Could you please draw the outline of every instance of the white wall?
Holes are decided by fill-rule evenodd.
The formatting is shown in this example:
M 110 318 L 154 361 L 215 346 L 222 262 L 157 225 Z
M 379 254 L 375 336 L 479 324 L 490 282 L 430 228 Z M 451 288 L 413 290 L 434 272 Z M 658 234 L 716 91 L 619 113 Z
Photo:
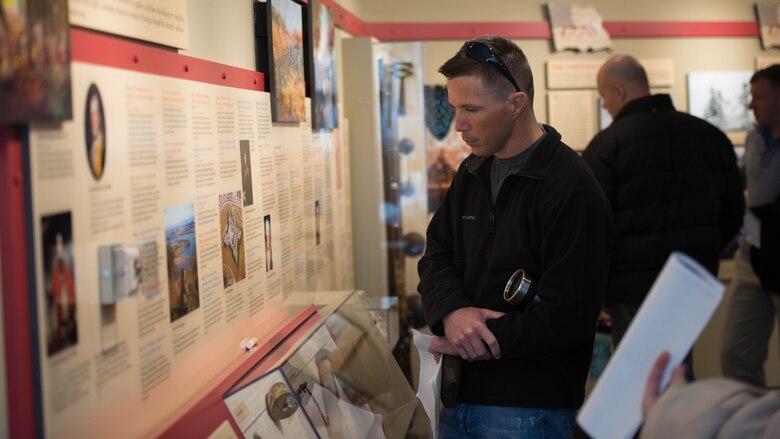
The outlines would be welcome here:
M 253 0 L 188 0 L 187 4 L 189 25 L 189 48 L 180 52 L 181 54 L 245 69 L 256 70 L 254 42 Z

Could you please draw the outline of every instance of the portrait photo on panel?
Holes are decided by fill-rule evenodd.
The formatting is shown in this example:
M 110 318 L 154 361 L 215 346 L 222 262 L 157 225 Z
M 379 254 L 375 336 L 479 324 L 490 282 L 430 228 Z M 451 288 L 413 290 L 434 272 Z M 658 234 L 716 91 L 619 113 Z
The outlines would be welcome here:
M 271 215 L 269 214 L 264 216 L 264 227 L 265 249 L 265 263 L 266 273 L 273 270 L 272 243 L 271 228 Z
M 248 140 L 240 140 L 239 143 L 240 147 L 241 165 L 241 171 L 243 195 L 243 207 L 251 206 L 253 203 L 253 196 L 252 179 L 251 164 L 249 142 Z
M 41 217 L 41 236 L 43 260 L 43 283 L 45 290 L 45 312 L 47 348 L 47 355 L 50 356 L 78 343 L 77 318 L 77 302 L 74 264 L 72 246 L 72 225 L 71 212 L 64 212 Z
M 321 242 L 321 217 L 320 200 L 315 200 L 314 210 L 315 224 L 315 242 L 318 247 Z
M 106 150 L 106 128 L 104 110 L 101 96 L 97 87 L 94 83 L 90 85 L 87 93 L 85 109 L 85 130 L 86 150 L 88 162 L 92 175 L 95 180 L 100 180 L 103 174 L 105 162 Z

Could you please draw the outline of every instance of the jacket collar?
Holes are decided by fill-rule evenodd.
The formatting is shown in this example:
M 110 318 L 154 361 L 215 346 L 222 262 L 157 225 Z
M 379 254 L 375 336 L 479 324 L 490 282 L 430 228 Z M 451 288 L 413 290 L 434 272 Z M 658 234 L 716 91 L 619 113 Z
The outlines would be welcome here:
M 639 98 L 626 103 L 622 109 L 618 113 L 614 120 L 616 121 L 627 116 L 633 114 L 669 111 L 674 111 L 675 109 L 670 96 L 667 94 L 657 94 Z
M 542 176 L 552 158 L 560 146 L 561 135 L 552 127 L 548 125 L 543 125 L 547 134 L 537 146 L 518 174 L 538 178 Z M 494 156 L 486 157 L 480 157 L 472 154 L 465 159 L 465 166 L 470 173 L 475 173 L 484 166 L 491 164 Z M 490 165 L 485 168 L 490 170 Z

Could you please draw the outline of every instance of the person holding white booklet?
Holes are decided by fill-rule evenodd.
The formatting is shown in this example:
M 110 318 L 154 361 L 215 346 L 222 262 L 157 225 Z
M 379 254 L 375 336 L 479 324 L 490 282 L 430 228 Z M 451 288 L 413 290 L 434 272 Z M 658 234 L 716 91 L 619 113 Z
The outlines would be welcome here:
M 676 365 L 681 363 L 721 302 L 725 288 L 706 268 L 687 255 L 675 251 L 668 259 L 614 354 L 578 416 L 578 424 L 589 435 L 598 439 L 623 439 L 633 437 L 644 421 L 642 407 L 651 406 L 652 402 L 643 404 L 643 384 L 649 376 L 663 376 L 654 365 L 659 355 L 669 357 L 660 368 L 663 372 L 667 360 Z M 688 437 L 676 434 L 669 437 Z M 656 397 L 660 387 L 656 385 Z
M 663 352 L 656 360 L 647 379 L 642 405 L 642 412 L 645 419 L 640 438 L 645 439 L 680 437 L 689 439 L 720 438 L 780 438 L 780 388 L 768 389 L 728 378 L 709 378 L 690 383 L 685 379 L 684 364 L 672 369 L 669 387 L 664 391 L 662 384 L 662 377 L 670 359 L 669 352 Z

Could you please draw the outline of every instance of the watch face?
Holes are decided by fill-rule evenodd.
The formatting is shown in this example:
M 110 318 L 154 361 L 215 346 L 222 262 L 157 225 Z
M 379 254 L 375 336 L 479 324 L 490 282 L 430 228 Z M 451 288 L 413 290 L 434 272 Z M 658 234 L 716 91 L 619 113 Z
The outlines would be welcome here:
M 504 291 L 504 300 L 509 303 L 516 306 L 520 304 L 526 296 L 530 288 L 531 281 L 525 277 L 524 269 L 518 269 L 512 275 L 506 285 Z

